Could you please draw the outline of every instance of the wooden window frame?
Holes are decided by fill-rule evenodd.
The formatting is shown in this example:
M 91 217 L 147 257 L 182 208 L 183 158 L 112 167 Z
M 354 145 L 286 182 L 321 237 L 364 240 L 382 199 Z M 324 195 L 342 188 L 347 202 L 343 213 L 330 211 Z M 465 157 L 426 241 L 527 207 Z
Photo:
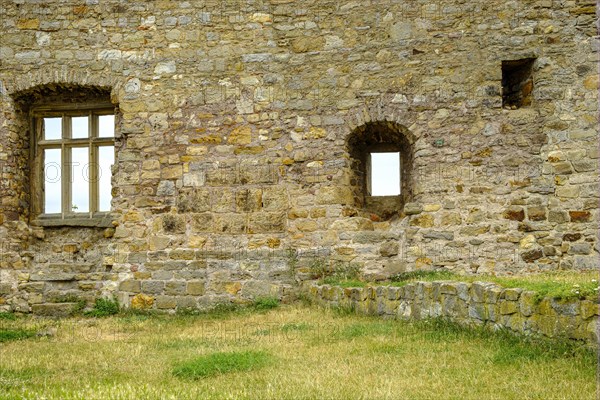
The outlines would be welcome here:
M 109 103 L 85 103 L 81 104 L 47 105 L 32 108 L 30 112 L 31 128 L 31 189 L 32 225 L 43 226 L 75 226 L 112 227 L 111 211 L 99 211 L 99 204 L 100 200 L 98 166 L 89 172 L 89 210 L 85 212 L 74 212 L 72 208 L 71 149 L 79 147 L 88 147 L 88 164 L 99 166 L 99 147 L 110 146 L 114 149 L 117 134 L 116 126 L 112 137 L 99 137 L 99 116 L 108 115 L 118 115 L 115 106 Z M 61 149 L 61 213 L 45 213 L 44 152 L 48 149 Z M 51 140 L 45 140 L 43 136 L 43 118 L 62 118 L 61 127 L 61 139 Z M 88 116 L 88 138 L 72 138 L 71 118 Z

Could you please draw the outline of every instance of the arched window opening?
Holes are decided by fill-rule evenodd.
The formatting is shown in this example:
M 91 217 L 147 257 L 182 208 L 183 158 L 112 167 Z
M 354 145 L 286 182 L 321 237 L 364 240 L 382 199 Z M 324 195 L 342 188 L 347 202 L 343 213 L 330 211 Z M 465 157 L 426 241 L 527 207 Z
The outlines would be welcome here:
M 115 162 L 116 117 L 117 113 L 115 105 L 111 103 L 110 89 L 102 87 L 52 84 L 36 87 L 15 96 L 15 102 L 28 114 L 30 130 L 30 183 L 29 192 L 31 222 L 37 225 L 48 226 L 74 225 L 81 226 L 110 226 L 110 215 L 112 195 L 112 166 Z
M 348 149 L 351 160 L 351 183 L 357 204 L 366 211 L 373 213 L 383 219 L 389 219 L 400 213 L 405 203 L 412 198 L 412 171 L 413 158 L 412 145 L 409 139 L 411 135 L 407 128 L 399 124 L 384 121 L 368 123 L 356 129 L 350 136 L 348 140 Z

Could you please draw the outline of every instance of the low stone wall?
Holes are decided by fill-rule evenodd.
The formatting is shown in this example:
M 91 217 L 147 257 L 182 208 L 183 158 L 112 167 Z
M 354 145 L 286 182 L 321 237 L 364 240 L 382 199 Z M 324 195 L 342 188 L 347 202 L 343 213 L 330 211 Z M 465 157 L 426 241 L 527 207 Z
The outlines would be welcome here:
M 362 314 L 389 316 L 404 319 L 421 319 L 431 317 L 446 317 L 464 325 L 491 325 L 495 328 L 503 327 L 524 334 L 538 334 L 549 337 L 562 337 L 594 343 L 598 342 L 598 325 L 599 303 L 588 300 L 572 300 L 564 301 L 548 298 L 536 301 L 534 292 L 513 288 L 507 289 L 492 283 L 476 282 L 472 283 L 438 281 L 410 283 L 402 287 L 381 286 L 360 288 L 342 288 L 337 286 L 312 284 L 308 286 L 308 294 L 318 305 L 349 307 Z

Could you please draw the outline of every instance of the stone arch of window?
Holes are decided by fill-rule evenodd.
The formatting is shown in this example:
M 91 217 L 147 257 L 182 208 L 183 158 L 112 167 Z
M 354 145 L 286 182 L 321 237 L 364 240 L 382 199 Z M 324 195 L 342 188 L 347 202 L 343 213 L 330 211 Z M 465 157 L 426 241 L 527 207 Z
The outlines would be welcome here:
M 349 136 L 347 142 L 347 148 L 351 163 L 350 171 L 351 175 L 350 180 L 357 206 L 368 212 L 375 214 L 382 219 L 389 219 L 401 214 L 405 203 L 411 201 L 413 194 L 413 152 L 412 135 L 406 127 L 398 123 L 386 121 L 367 122 L 355 129 Z M 372 153 L 399 153 L 399 194 L 378 196 L 372 192 L 371 180 L 374 174 L 386 173 L 382 171 L 373 171 L 372 166 Z M 398 182 L 390 182 L 391 185 Z
M 44 211 L 44 194 L 48 195 L 48 180 L 44 176 L 43 154 L 45 147 L 60 149 L 61 157 L 60 172 L 72 169 L 64 166 L 66 150 L 79 149 L 86 150 L 88 168 L 98 164 L 98 152 L 107 152 L 106 148 L 115 148 L 118 136 L 115 128 L 112 133 L 112 137 L 102 138 L 98 132 L 99 116 L 111 116 L 118 119 L 118 108 L 111 100 L 111 87 L 65 83 L 52 83 L 38 85 L 13 93 L 11 97 L 14 103 L 15 116 L 18 121 L 15 125 L 19 139 L 23 144 L 17 146 L 14 159 L 15 167 L 22 171 L 19 197 L 23 205 L 21 213 L 33 224 L 45 226 L 60 226 L 64 225 L 83 226 L 109 226 L 110 222 L 108 213 L 100 213 L 101 206 L 92 206 L 100 197 L 99 191 L 91 181 L 100 181 L 100 175 L 97 170 L 95 174 L 87 176 L 86 184 L 90 186 L 89 205 L 86 212 L 80 212 L 73 207 L 67 212 L 59 212 L 49 218 L 49 214 Z M 70 125 L 74 117 L 82 117 L 86 119 L 89 130 L 84 138 L 65 139 L 66 125 Z M 61 135 L 54 142 L 43 137 L 44 125 L 48 118 L 62 119 Z M 82 188 L 73 188 L 74 183 L 69 185 L 69 196 Z M 62 195 L 62 203 L 66 203 L 66 190 Z M 67 182 L 66 176 L 62 175 L 61 182 Z M 113 173 L 105 171 L 104 175 Z

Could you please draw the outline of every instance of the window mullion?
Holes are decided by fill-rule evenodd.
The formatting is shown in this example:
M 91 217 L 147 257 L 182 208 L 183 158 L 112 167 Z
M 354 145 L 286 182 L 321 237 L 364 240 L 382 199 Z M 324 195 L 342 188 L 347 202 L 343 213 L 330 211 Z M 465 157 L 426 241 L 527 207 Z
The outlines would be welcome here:
M 98 154 L 97 147 L 93 145 L 93 140 L 97 135 L 98 128 L 97 121 L 97 117 L 90 112 L 89 121 L 90 121 L 89 128 L 89 146 L 88 167 L 89 191 L 90 217 L 93 217 L 94 212 L 98 211 L 98 200 L 97 163 L 97 156 Z
M 45 151 L 42 149 L 36 149 L 37 154 L 34 159 L 34 163 L 33 164 L 35 169 L 34 172 L 34 187 L 40 187 L 41 189 L 37 195 L 37 200 L 33 203 L 36 208 L 34 212 L 39 213 L 45 212 L 46 192 L 46 187 L 45 180 L 46 182 L 45 155 Z
M 71 136 L 71 121 L 69 117 L 63 115 L 63 140 L 61 144 L 61 155 L 63 160 L 61 177 L 62 181 L 62 218 L 64 219 L 70 212 L 72 204 L 71 197 L 72 190 L 71 185 L 71 154 L 70 147 L 65 143 Z
M 40 188 L 41 190 L 31 190 L 34 215 L 36 215 L 45 211 L 45 186 L 44 182 L 45 168 L 44 149 L 39 149 L 36 143 L 42 139 L 43 118 L 35 118 L 33 121 L 33 127 L 31 132 L 33 145 L 30 149 L 30 170 L 32 173 L 32 188 Z
M 365 168 L 365 173 L 366 187 L 367 193 L 370 197 L 372 194 L 372 157 L 370 151 L 366 156 L 367 158 Z

